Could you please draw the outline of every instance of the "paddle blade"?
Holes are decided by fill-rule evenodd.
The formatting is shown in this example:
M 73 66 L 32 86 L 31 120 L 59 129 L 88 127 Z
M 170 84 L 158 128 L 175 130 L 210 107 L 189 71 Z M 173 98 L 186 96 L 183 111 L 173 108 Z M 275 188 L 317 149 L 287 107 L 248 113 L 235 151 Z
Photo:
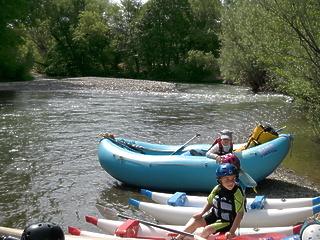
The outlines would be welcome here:
M 98 210 L 103 217 L 110 220 L 119 220 L 117 213 L 115 211 L 104 206 L 99 204 L 97 204 L 95 205 Z
M 257 183 L 255 181 L 248 173 L 244 172 L 240 172 L 239 175 L 239 179 L 242 183 L 244 186 L 248 187 L 253 188 L 257 186 Z

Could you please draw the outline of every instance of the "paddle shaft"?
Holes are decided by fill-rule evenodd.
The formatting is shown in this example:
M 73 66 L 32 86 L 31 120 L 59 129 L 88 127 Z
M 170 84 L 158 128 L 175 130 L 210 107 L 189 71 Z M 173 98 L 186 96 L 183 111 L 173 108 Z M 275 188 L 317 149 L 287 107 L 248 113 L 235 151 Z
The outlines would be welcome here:
M 286 126 L 285 126 L 281 128 L 277 130 L 275 131 L 278 132 L 279 132 L 286 128 Z
M 194 136 L 183 145 L 178 149 L 171 154 L 172 155 L 173 155 L 181 150 L 189 143 L 194 139 L 202 135 L 198 134 L 197 134 Z
M 146 225 L 152 226 L 157 228 L 172 232 L 187 236 L 194 237 L 195 239 L 196 235 L 190 233 L 177 230 L 162 226 L 148 222 L 143 220 L 137 219 L 135 219 L 131 217 L 126 216 L 121 214 L 117 214 L 117 216 L 127 219 L 137 220 L 142 223 Z

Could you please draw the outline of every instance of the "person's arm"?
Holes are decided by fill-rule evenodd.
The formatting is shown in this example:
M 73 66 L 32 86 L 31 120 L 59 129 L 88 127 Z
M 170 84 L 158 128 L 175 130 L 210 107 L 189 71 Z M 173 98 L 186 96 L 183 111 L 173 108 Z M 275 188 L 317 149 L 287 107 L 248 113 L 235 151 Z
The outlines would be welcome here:
M 244 212 L 237 212 L 236 215 L 236 217 L 233 223 L 231 228 L 230 229 L 225 235 L 227 239 L 230 239 L 236 236 L 235 233 L 236 229 L 239 227 L 244 215 Z
M 241 221 L 243 218 L 245 210 L 245 203 L 246 197 L 245 197 L 240 189 L 239 189 L 235 192 L 234 196 L 234 200 L 236 215 L 235 219 L 229 231 L 225 235 L 227 239 L 229 239 L 235 237 L 235 233 L 236 229 L 240 226 Z
M 215 144 L 206 154 L 206 157 L 216 159 L 217 157 L 218 156 L 220 155 L 214 153 L 217 152 L 219 149 L 219 144 Z
M 211 204 L 207 202 L 202 209 L 201 212 L 194 214 L 193 217 L 194 219 L 198 219 L 200 218 L 207 212 L 212 208 L 212 204 Z

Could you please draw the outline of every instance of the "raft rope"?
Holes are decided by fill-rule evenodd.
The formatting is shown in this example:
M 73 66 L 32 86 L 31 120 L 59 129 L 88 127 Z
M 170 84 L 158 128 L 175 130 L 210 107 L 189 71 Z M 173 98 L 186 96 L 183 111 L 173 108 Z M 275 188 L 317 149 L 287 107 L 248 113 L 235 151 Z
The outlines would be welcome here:
M 114 135 L 105 133 L 106 134 L 101 133 L 101 134 L 98 135 L 101 136 L 105 139 L 107 139 L 113 143 L 123 148 L 137 153 L 144 154 L 145 154 L 144 152 L 136 147 L 129 144 L 124 141 L 119 141 L 114 138 Z

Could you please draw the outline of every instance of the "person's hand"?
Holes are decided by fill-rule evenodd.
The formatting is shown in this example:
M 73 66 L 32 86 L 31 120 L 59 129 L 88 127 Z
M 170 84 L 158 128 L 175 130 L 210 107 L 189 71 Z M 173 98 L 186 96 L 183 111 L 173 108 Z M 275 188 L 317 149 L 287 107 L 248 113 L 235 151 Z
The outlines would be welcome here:
M 233 239 L 231 238 L 236 237 L 236 235 L 234 233 L 230 232 L 226 232 L 225 235 L 226 239 Z
M 202 218 L 202 214 L 198 213 L 196 214 L 194 214 L 193 217 L 194 219 L 198 219 Z
M 222 161 L 221 156 L 217 156 L 216 158 L 216 162 L 220 162 L 219 163 Z

